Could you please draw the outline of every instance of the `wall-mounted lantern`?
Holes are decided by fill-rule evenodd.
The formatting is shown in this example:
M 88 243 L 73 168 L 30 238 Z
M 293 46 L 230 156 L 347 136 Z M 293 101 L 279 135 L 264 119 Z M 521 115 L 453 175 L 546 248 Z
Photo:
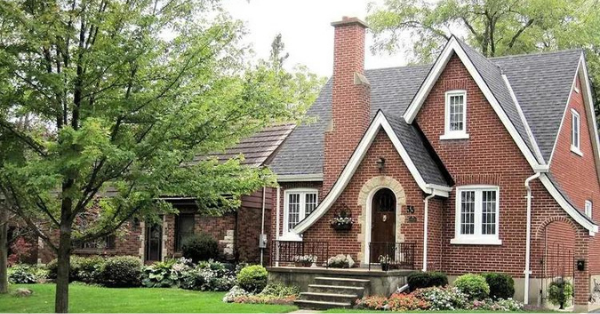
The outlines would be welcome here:
M 577 260 L 576 264 L 577 266 L 577 270 L 580 271 L 584 271 L 585 269 L 585 261 L 584 259 L 581 259 Z

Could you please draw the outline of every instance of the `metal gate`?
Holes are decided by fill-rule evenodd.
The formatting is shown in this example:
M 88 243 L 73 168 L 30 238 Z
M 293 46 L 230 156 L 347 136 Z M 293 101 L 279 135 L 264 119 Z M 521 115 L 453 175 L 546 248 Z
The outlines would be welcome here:
M 574 257 L 574 253 L 572 247 L 566 247 L 559 244 L 547 244 L 541 262 L 542 273 L 541 282 L 540 293 L 542 304 L 545 304 L 548 298 L 548 286 L 554 281 L 561 280 L 570 284 L 573 289 L 573 297 L 575 294 L 574 290 L 575 288 L 574 279 L 576 267 L 576 263 Z

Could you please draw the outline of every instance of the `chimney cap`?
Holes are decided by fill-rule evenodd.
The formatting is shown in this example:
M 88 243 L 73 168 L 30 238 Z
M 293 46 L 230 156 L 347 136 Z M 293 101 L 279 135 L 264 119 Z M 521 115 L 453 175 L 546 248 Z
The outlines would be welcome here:
M 343 16 L 342 20 L 340 21 L 336 21 L 331 23 L 332 26 L 337 27 L 350 25 L 357 24 L 365 28 L 369 28 L 368 27 L 367 23 L 360 19 L 356 17 L 351 17 Z

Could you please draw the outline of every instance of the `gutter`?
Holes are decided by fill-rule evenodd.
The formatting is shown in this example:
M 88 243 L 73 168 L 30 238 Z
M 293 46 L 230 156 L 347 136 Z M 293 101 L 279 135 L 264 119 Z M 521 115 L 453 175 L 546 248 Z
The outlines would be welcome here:
M 425 203 L 424 208 L 424 225 L 423 256 L 423 260 L 422 265 L 423 263 L 422 271 L 427 271 L 427 262 L 428 240 L 428 209 L 429 199 L 430 199 L 436 196 L 435 191 L 434 189 L 431 194 L 426 197 L 425 196 L 424 203 Z
M 261 230 L 260 237 L 259 241 L 262 241 L 262 237 L 264 236 L 265 222 L 265 217 L 266 197 L 266 187 L 263 186 L 262 201 L 262 211 L 261 226 Z M 261 245 L 260 250 L 260 265 L 263 266 L 264 258 L 264 249 Z
M 529 302 L 529 284 L 531 272 L 530 262 L 531 248 L 531 233 L 532 207 L 532 200 L 533 198 L 531 189 L 530 184 L 531 181 L 537 179 L 541 176 L 541 172 L 538 171 L 526 179 L 524 184 L 527 190 L 527 196 L 526 194 L 527 204 L 527 210 L 526 233 L 526 257 L 524 273 L 525 277 L 524 281 L 524 298 L 523 302 L 526 306 Z

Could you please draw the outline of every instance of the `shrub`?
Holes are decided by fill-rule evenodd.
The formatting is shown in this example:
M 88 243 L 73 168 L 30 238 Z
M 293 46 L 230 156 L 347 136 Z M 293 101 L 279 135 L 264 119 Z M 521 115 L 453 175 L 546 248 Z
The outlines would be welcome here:
M 269 284 L 264 288 L 260 294 L 263 295 L 267 295 L 279 297 L 295 296 L 299 295 L 300 291 L 299 287 L 295 286 L 289 286 L 279 283 L 275 284 Z
M 488 297 L 490 292 L 490 288 L 483 276 L 474 274 L 467 274 L 460 276 L 454 281 L 454 285 L 463 292 L 467 294 L 471 300 L 477 299 L 482 300 Z
M 149 288 L 158 287 L 176 287 L 181 285 L 187 271 L 191 269 L 190 263 L 191 261 L 184 258 L 177 260 L 170 260 L 163 262 L 157 262 L 142 269 L 142 285 Z
M 8 269 L 8 278 L 11 283 L 20 284 L 25 284 L 36 283 L 37 281 L 36 271 L 35 267 L 29 265 L 23 264 L 15 265 Z
M 227 268 L 223 263 L 210 261 L 208 262 L 201 262 L 195 267 L 182 272 L 181 275 L 182 280 L 180 286 L 182 288 L 191 290 L 214 291 L 227 291 L 233 287 L 236 283 L 235 272 Z M 172 267 L 176 268 L 177 264 Z
M 564 306 L 568 306 L 572 296 L 573 296 L 573 286 L 568 282 L 561 278 L 556 280 L 551 283 L 548 289 L 548 299 L 552 304 L 557 305 L 561 304 Z
M 247 266 L 241 270 L 237 277 L 238 283 L 240 287 L 249 292 L 254 293 L 259 292 L 263 290 L 267 284 L 267 278 L 268 274 L 265 268 L 259 265 L 254 265 L 252 266 Z
M 70 258 L 69 281 L 75 281 L 79 280 L 78 274 L 80 270 L 81 262 L 85 260 L 86 258 L 74 255 L 73 254 Z M 49 262 L 46 266 L 49 272 L 48 278 L 52 279 L 56 279 L 57 275 L 57 270 L 58 266 L 57 263 L 57 259 L 53 259 L 53 260 Z
M 349 255 L 340 254 L 333 257 L 329 258 L 327 262 L 328 266 L 334 268 L 351 268 L 353 267 L 355 263 L 351 256 Z
M 141 282 L 140 278 L 142 265 L 140 260 L 138 257 L 128 256 L 119 256 L 106 259 L 99 273 L 99 283 L 107 287 L 133 287 L 140 286 Z
M 410 274 L 407 278 L 407 282 L 411 290 L 413 291 L 417 289 L 424 288 L 439 286 L 442 287 L 448 285 L 448 280 L 446 274 L 441 272 L 424 272 L 420 271 L 418 272 L 414 272 Z
M 100 271 L 104 263 L 104 259 L 99 256 L 91 256 L 93 257 L 81 258 L 77 258 L 77 269 L 73 271 L 75 271 L 73 280 L 80 281 L 87 283 L 98 283 Z
M 455 287 L 431 287 L 429 288 L 419 289 L 412 293 L 415 296 L 420 299 L 428 302 L 430 306 L 430 310 L 438 311 L 439 310 L 449 310 L 464 309 L 468 301 L 468 296 Z
M 184 257 L 192 259 L 193 262 L 205 261 L 217 258 L 219 254 L 218 243 L 213 237 L 206 233 L 200 233 L 200 234 L 191 236 L 184 239 L 182 243 L 182 252 Z
M 515 291 L 514 286 L 514 282 L 513 278 L 508 275 L 500 273 L 486 273 L 481 275 L 485 277 L 490 289 L 489 294 L 491 298 L 496 299 L 509 299 L 513 297 Z

